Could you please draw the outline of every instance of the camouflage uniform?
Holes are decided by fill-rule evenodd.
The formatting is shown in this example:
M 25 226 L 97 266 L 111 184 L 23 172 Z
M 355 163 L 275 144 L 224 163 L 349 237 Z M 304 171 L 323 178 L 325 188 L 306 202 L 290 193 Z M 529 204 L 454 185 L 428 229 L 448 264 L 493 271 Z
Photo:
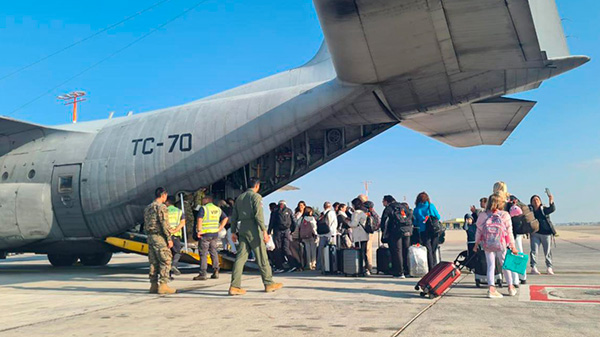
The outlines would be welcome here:
M 186 225 L 186 233 L 188 242 L 194 243 L 197 241 L 193 237 L 193 231 L 195 224 L 195 220 L 194 216 L 192 202 L 193 204 L 193 195 L 189 194 L 184 197 L 184 209 Z
M 171 269 L 172 253 L 168 247 L 167 243 L 171 236 L 169 229 L 168 212 L 167 207 L 155 201 L 145 208 L 144 215 L 145 230 L 148 238 L 148 257 L 150 265 L 149 277 L 152 282 L 156 282 L 160 284 L 166 284 L 169 280 L 169 273 Z

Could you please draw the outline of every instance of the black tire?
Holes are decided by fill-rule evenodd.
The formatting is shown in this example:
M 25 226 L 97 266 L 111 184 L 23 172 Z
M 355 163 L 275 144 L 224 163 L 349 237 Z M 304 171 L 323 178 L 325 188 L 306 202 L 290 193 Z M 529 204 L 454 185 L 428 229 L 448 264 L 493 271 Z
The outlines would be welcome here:
M 420 292 L 420 297 L 423 297 L 423 299 L 426 295 L 426 293 L 422 292 Z
M 48 254 L 47 257 L 52 266 L 57 267 L 65 267 L 74 265 L 77 262 L 78 258 L 76 255 L 56 254 Z
M 476 279 L 475 282 L 476 287 L 479 288 L 481 287 L 481 281 L 478 279 Z
M 84 255 L 80 256 L 81 263 L 86 266 L 104 266 L 108 264 L 112 257 L 112 253 L 110 252 L 106 252 L 108 253 L 100 253 L 96 254 Z
M 420 288 L 419 285 L 417 285 L 414 287 L 417 292 Z

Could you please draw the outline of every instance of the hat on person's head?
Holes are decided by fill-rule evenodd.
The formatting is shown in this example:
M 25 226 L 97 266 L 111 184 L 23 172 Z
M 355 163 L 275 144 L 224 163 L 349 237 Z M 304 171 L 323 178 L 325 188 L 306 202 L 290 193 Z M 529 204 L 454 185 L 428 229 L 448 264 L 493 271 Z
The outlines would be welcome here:
M 464 220 L 471 218 L 469 219 L 473 219 L 473 216 L 471 214 L 467 213 L 468 214 L 465 214 L 464 218 L 466 219 Z
M 286 204 L 286 201 L 285 200 L 281 200 L 277 203 L 280 204 Z
M 509 200 L 512 202 L 518 201 L 518 198 L 514 195 L 510 195 Z
M 370 201 L 366 201 L 364 204 L 368 209 L 373 208 L 374 208 L 374 203 Z

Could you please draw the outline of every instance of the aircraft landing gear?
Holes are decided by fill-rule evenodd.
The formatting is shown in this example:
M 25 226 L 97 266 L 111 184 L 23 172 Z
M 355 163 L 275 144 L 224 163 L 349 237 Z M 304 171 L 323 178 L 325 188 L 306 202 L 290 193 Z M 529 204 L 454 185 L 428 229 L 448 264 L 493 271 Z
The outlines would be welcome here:
M 84 266 L 104 266 L 108 264 L 112 257 L 112 253 L 110 252 L 106 252 L 108 253 L 102 253 L 86 255 L 83 255 L 79 257 L 81 262 Z
M 47 257 L 52 266 L 57 267 L 62 267 L 71 266 L 75 264 L 79 258 L 75 255 L 57 254 L 48 254 Z

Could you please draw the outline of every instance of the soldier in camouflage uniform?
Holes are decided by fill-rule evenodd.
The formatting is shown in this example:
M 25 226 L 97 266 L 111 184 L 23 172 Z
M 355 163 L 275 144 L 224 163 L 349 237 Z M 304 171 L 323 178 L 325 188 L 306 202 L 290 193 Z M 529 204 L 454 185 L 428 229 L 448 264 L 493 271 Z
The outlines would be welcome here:
M 231 218 L 231 228 L 233 241 L 240 241 L 233 268 L 231 284 L 229 291 L 229 295 L 233 296 L 238 295 L 243 295 L 247 292 L 241 288 L 242 273 L 250 251 L 253 251 L 256 257 L 256 261 L 259 267 L 263 283 L 265 286 L 265 292 L 272 292 L 281 288 L 282 284 L 273 282 L 271 267 L 269 263 L 265 244 L 269 238 L 264 221 L 262 206 L 262 197 L 258 193 L 260 186 L 260 181 L 257 179 L 251 179 L 248 185 L 250 188 L 239 196 L 234 205 Z
M 148 257 L 150 265 L 149 275 L 151 283 L 150 293 L 167 294 L 172 294 L 177 291 L 169 287 L 167 283 L 169 280 L 169 273 L 171 269 L 172 254 L 170 250 L 173 246 L 168 219 L 168 212 L 167 208 L 164 204 L 167 198 L 167 192 L 164 188 L 160 187 L 155 190 L 155 200 L 144 211 L 144 217 L 145 229 L 148 240 Z

